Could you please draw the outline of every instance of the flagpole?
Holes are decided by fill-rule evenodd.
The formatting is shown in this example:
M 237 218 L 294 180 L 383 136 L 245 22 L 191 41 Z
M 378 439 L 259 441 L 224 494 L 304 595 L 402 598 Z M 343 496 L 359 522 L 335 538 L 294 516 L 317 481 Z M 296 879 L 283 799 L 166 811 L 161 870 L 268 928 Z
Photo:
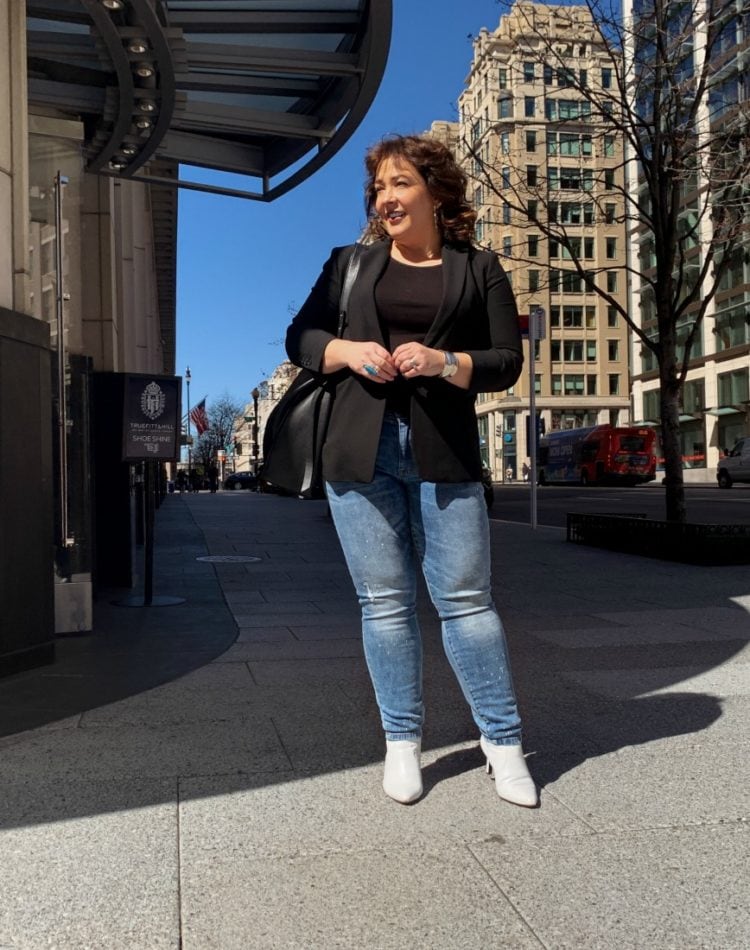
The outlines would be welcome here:
M 191 410 L 190 403 L 190 389 L 191 373 L 188 365 L 185 372 L 185 377 L 187 393 L 187 433 L 188 455 L 188 471 L 187 475 L 188 491 L 191 487 L 191 480 L 192 461 L 191 444 L 192 440 L 191 431 L 191 419 L 190 414 Z

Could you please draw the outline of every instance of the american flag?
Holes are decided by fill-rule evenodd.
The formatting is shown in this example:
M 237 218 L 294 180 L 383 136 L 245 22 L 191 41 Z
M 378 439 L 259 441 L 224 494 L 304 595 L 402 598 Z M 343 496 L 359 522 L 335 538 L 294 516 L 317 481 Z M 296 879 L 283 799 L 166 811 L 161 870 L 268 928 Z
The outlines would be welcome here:
M 190 419 L 195 426 L 199 437 L 209 428 L 209 422 L 205 406 L 205 398 L 190 411 Z

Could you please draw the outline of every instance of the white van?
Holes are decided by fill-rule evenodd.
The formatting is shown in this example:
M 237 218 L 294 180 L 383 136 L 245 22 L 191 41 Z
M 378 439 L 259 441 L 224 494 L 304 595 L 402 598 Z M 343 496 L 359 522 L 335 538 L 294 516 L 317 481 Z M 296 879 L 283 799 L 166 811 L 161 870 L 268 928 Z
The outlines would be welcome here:
M 728 455 L 720 458 L 717 468 L 717 480 L 720 488 L 730 488 L 734 482 L 745 482 L 750 483 L 750 436 L 739 440 Z

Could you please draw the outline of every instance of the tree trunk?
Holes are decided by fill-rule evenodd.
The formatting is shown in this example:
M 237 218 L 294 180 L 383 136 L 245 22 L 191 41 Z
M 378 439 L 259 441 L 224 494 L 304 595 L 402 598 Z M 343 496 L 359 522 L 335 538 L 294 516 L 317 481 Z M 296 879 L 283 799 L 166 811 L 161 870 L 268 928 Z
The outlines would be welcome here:
M 666 521 L 686 522 L 686 514 L 682 454 L 679 433 L 680 429 L 679 416 L 680 412 L 679 387 L 673 365 L 660 368 L 661 438 L 664 456 Z

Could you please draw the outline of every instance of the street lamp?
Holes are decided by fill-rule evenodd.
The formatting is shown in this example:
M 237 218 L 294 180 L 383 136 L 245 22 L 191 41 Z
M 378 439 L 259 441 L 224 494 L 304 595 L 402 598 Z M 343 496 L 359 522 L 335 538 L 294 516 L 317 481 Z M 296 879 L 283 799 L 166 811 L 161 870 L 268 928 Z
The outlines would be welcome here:
M 259 432 L 258 423 L 258 399 L 260 394 L 257 387 L 252 390 L 251 394 L 253 401 L 254 414 L 253 431 L 253 462 L 254 474 L 257 478 L 258 470 L 258 456 L 259 452 L 258 437 Z
M 192 439 L 191 432 L 190 399 L 190 388 L 191 374 L 189 366 L 185 370 L 185 379 L 187 395 L 187 435 L 188 457 L 188 486 L 190 483 L 191 472 L 192 466 L 192 456 L 191 449 Z

